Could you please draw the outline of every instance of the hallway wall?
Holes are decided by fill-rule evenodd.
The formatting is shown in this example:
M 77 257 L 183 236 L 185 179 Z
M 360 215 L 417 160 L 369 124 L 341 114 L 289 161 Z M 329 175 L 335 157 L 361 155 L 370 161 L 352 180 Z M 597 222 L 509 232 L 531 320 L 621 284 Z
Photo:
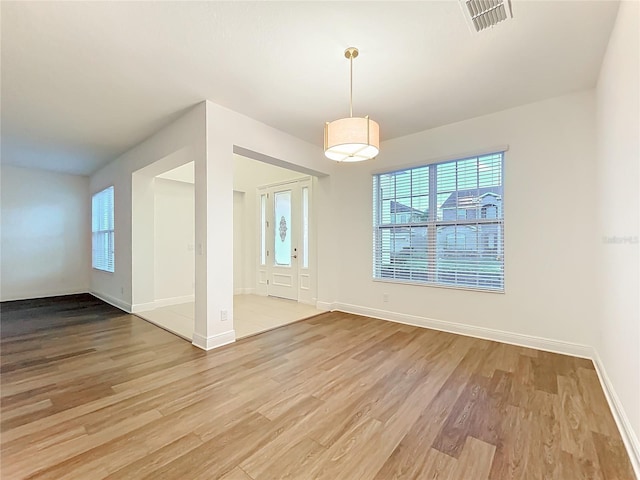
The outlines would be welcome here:
M 185 301 L 193 301 L 195 288 L 195 207 L 194 184 L 160 178 L 156 178 L 154 182 L 154 280 L 155 303 L 181 303 Z

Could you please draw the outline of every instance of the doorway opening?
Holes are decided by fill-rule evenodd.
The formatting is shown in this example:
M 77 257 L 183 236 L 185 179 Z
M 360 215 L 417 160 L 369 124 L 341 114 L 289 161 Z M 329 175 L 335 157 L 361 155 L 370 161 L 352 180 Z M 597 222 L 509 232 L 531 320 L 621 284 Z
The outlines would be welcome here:
M 316 179 L 313 175 L 239 155 L 234 153 L 234 325 L 237 339 L 274 328 L 320 313 L 316 308 L 315 223 L 313 204 L 313 189 Z
M 133 207 L 132 211 L 133 259 L 133 313 L 187 340 L 192 341 L 195 323 L 195 190 L 194 161 L 188 161 L 176 167 L 170 168 L 184 158 L 178 158 L 171 162 L 158 162 L 133 173 L 132 180 L 132 191 Z

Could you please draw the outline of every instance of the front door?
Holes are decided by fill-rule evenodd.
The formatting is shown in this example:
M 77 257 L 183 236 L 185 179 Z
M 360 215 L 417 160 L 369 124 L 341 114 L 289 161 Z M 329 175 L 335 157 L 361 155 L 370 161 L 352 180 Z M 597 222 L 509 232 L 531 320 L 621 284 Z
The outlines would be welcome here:
M 297 300 L 297 258 L 298 230 L 299 226 L 297 220 L 298 214 L 296 206 L 298 202 L 293 188 L 281 187 L 276 187 L 269 192 L 270 206 L 272 213 L 268 229 L 271 248 L 268 252 L 269 262 L 268 291 L 269 295 L 288 299 Z
M 306 293 L 309 289 L 309 263 L 308 259 L 309 241 L 309 179 L 258 189 L 260 227 L 261 235 L 258 271 L 258 293 L 287 299 L 306 301 Z

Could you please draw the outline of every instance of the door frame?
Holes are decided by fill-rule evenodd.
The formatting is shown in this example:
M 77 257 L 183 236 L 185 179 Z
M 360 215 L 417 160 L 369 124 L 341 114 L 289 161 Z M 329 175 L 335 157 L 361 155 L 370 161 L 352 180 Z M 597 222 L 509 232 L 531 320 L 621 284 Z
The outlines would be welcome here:
M 273 295 L 272 279 L 273 257 L 273 246 L 269 240 L 274 238 L 274 230 L 277 226 L 269 217 L 269 213 L 274 211 L 269 205 L 273 205 L 274 199 L 272 194 L 281 189 L 292 189 L 292 215 L 298 215 L 296 221 L 292 221 L 292 239 L 297 239 L 297 245 L 292 242 L 292 252 L 298 257 L 292 261 L 292 273 L 295 277 L 297 302 L 315 305 L 316 299 L 315 288 L 316 284 L 315 271 L 315 218 L 313 204 L 313 190 L 314 176 L 305 176 L 298 179 L 259 186 L 256 190 L 256 246 L 256 294 L 264 296 Z M 266 206 L 263 220 L 262 203 L 263 195 L 269 195 Z M 306 222 L 306 241 L 304 235 L 305 229 L 304 220 L 304 198 L 306 189 Z M 293 204 L 297 201 L 299 205 L 296 209 Z M 263 221 L 268 223 L 263 230 Z M 263 234 L 265 242 L 263 248 Z

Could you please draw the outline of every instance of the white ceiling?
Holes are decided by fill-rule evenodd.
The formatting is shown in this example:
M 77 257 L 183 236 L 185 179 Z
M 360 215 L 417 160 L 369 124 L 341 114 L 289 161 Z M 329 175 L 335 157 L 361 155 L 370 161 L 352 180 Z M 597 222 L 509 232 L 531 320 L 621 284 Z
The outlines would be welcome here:
M 262 179 L 264 183 L 270 183 L 273 181 L 284 181 L 307 176 L 307 175 L 263 162 L 235 154 L 233 155 L 234 167 L 234 190 L 243 192 L 246 191 L 245 185 L 247 181 L 254 182 L 256 178 Z M 164 179 L 187 183 L 195 184 L 195 163 L 192 161 L 160 174 L 156 175 L 156 178 Z M 250 177 L 245 174 L 251 173 Z
M 323 122 L 348 116 L 348 62 L 342 54 L 347 46 L 358 46 L 361 54 L 354 62 L 354 116 L 369 115 L 380 124 L 382 141 L 560 94 L 593 87 L 619 4 L 611 1 L 512 1 L 514 18 L 480 34 L 470 32 L 458 1 L 427 2 L 1 2 L 2 77 L 2 162 L 87 175 L 139 142 L 195 104 L 206 98 L 321 146 Z
M 158 175 L 155 177 L 165 179 L 187 183 L 195 184 L 195 165 L 193 161 L 187 163 L 168 171 Z

